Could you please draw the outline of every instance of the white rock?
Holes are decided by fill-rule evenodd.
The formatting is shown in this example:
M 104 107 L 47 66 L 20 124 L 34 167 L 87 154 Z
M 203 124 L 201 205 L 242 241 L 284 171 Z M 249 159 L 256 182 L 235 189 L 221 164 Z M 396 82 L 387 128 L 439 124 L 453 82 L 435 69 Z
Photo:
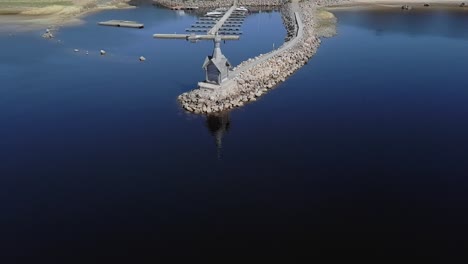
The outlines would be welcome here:
M 106 53 L 106 51 L 104 50 L 100 50 L 100 54 L 103 55 L 107 54 Z
M 146 58 L 144 56 L 140 56 L 139 59 L 141 61 L 146 61 Z

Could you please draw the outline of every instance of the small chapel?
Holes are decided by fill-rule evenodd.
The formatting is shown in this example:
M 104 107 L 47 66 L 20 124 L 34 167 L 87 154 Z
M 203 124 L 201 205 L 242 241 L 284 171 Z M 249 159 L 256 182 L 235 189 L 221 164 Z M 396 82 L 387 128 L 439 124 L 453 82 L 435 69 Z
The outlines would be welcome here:
M 228 79 L 229 75 L 229 71 L 232 67 L 231 64 L 226 57 L 222 54 L 220 44 L 221 46 L 221 38 L 217 36 L 214 40 L 215 45 L 212 56 L 207 56 L 204 62 L 203 67 L 206 73 L 206 82 L 219 85 L 224 81 Z

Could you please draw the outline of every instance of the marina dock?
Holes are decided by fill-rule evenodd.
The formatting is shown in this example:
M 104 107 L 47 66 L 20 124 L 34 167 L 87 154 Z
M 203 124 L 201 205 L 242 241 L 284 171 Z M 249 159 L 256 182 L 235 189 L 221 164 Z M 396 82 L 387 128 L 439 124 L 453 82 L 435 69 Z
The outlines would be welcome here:
M 163 39 L 177 39 L 196 40 L 213 40 L 215 36 L 209 35 L 205 35 L 187 34 L 154 34 L 153 36 L 154 38 Z M 240 36 L 231 36 L 227 35 L 229 36 L 221 36 L 222 40 L 239 40 Z
M 230 17 L 233 12 L 237 7 L 236 3 L 235 2 L 223 16 L 213 27 L 211 30 L 209 30 L 207 34 L 209 35 L 213 35 L 217 34 L 219 30 L 223 25 L 226 20 Z
M 100 25 L 107 26 L 123 27 L 134 28 L 140 28 L 138 29 L 144 28 L 144 24 L 136 22 L 136 21 L 115 20 L 114 20 L 111 20 L 107 21 L 97 23 Z
M 194 6 L 174 6 L 172 7 L 168 7 L 172 10 L 196 10 L 200 7 Z

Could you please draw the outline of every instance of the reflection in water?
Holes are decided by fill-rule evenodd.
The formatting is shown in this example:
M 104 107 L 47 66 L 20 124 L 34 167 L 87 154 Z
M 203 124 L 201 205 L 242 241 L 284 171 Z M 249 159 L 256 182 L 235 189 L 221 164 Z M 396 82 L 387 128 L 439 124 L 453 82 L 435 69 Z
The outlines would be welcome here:
M 206 123 L 207 126 L 210 132 L 215 138 L 215 143 L 216 143 L 218 159 L 222 158 L 221 157 L 222 141 L 224 134 L 228 132 L 230 127 L 230 125 L 229 112 L 221 112 L 223 113 L 212 114 L 207 116 Z

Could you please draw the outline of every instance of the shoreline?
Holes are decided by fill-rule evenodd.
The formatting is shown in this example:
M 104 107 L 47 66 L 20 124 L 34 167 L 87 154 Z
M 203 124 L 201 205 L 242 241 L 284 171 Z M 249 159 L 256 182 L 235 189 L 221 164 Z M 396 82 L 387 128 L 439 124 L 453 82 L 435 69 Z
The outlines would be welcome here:
M 24 32 L 38 30 L 46 28 L 49 29 L 56 29 L 63 26 L 73 26 L 82 24 L 85 21 L 81 20 L 88 15 L 94 14 L 102 11 L 111 10 L 136 8 L 136 6 L 129 5 L 127 0 L 118 0 L 106 5 L 90 5 L 86 6 L 76 5 L 67 6 L 59 5 L 54 5 L 43 7 L 34 7 L 6 8 L 0 9 L 0 32 L 11 32 L 12 30 L 18 32 Z
M 375 11 L 384 10 L 397 9 L 401 10 L 404 5 L 411 7 L 411 11 L 433 11 L 442 10 L 453 11 L 468 12 L 468 1 L 460 0 L 445 0 L 447 1 L 439 0 L 352 0 L 348 1 L 343 1 L 339 3 L 323 6 L 328 10 L 332 11 L 341 10 L 345 11 L 348 10 L 364 10 Z M 465 3 L 464 7 L 459 6 L 463 3 Z M 426 3 L 430 6 L 425 6 Z
M 103 11 L 109 10 L 135 8 L 142 2 L 161 6 L 167 8 L 173 6 L 196 5 L 204 9 L 229 6 L 233 0 L 201 1 L 196 2 L 181 0 L 110 0 L 106 4 L 98 5 L 94 0 L 75 0 L 84 2 L 79 5 L 54 5 L 39 7 L 30 7 L 0 8 L 0 32 L 6 32 L 17 31 L 22 32 L 47 28 L 53 29 L 58 27 L 79 25 L 83 22 L 82 18 L 88 15 Z M 317 6 L 329 11 L 350 11 L 355 10 L 380 11 L 401 9 L 402 5 L 409 5 L 413 9 L 410 11 L 431 11 L 442 10 L 451 11 L 468 12 L 468 0 L 465 7 L 459 7 L 463 0 L 320 0 L 310 4 L 316 4 Z M 290 1 L 286 0 L 239 0 L 239 5 L 243 5 L 253 7 L 273 7 L 277 8 L 285 5 Z M 429 6 L 424 6 L 424 4 L 429 4 Z M 131 5 L 133 3 L 138 5 Z
M 88 15 L 107 10 L 137 8 L 139 5 L 130 5 L 133 3 L 138 4 L 138 1 L 130 0 L 114 0 L 104 5 L 72 5 L 68 6 L 56 5 L 41 7 L 30 7 L 0 8 L 0 32 L 17 31 L 23 32 L 37 30 L 47 28 L 55 28 L 63 26 L 70 26 L 79 25 L 83 22 L 82 18 Z M 319 0 L 311 3 L 330 11 L 347 11 L 358 10 L 381 11 L 396 9 L 401 9 L 401 5 L 408 5 L 412 7 L 412 11 L 434 11 L 439 10 L 468 12 L 468 0 L 465 3 L 466 7 L 459 7 L 465 0 Z M 204 9 L 228 6 L 232 3 L 232 0 L 203 1 L 165 0 L 146 0 L 142 2 L 169 8 L 172 6 L 189 5 L 196 5 Z M 253 7 L 274 7 L 278 8 L 287 4 L 288 0 L 239 0 L 239 5 L 243 5 Z M 430 4 L 427 7 L 423 4 Z M 95 3 L 91 1 L 86 3 Z

